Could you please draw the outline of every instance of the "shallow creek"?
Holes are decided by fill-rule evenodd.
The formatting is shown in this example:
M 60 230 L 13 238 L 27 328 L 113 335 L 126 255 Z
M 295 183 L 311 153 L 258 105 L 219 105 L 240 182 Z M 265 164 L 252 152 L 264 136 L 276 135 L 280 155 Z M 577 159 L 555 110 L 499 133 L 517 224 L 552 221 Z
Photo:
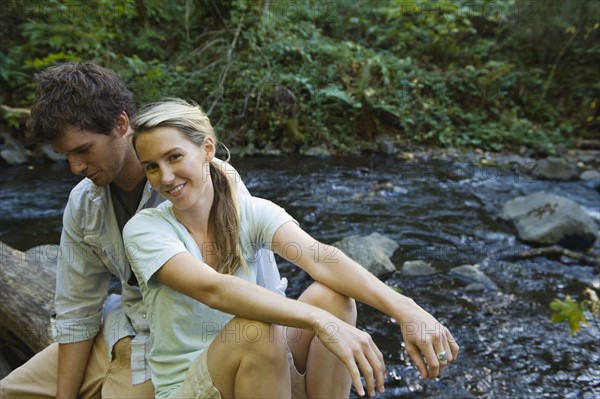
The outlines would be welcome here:
M 386 356 L 388 380 L 384 398 L 600 398 L 600 323 L 596 321 L 572 337 L 567 325 L 550 323 L 550 302 L 556 296 L 567 294 L 579 297 L 586 286 L 600 287 L 600 275 L 593 268 L 570 260 L 541 258 L 505 261 L 500 256 L 529 248 L 516 239 L 513 228 L 497 217 L 505 202 L 515 197 L 542 190 L 570 198 L 593 212 L 600 212 L 600 193 L 582 182 L 550 182 L 531 179 L 527 174 L 493 167 L 476 167 L 467 162 L 428 160 L 405 162 L 392 158 L 363 156 L 324 160 L 301 158 L 247 158 L 234 162 L 249 190 L 255 195 L 269 199 L 284 207 L 315 238 L 329 244 L 349 235 L 367 235 L 376 231 L 401 244 L 391 260 L 399 270 L 404 261 L 420 259 L 431 263 L 439 273 L 425 277 L 409 277 L 396 273 L 385 281 L 414 299 L 451 329 L 462 348 L 458 362 L 447 368 L 442 378 L 422 382 L 403 348 L 401 334 L 395 321 L 365 306 L 359 308 L 359 326 L 371 334 Z M 41 244 L 58 243 L 62 211 L 70 190 L 79 179 L 70 176 L 66 165 L 38 165 L 34 167 L 2 168 L 0 240 L 22 250 Z M 449 269 L 464 264 L 477 264 L 499 287 L 498 291 L 468 290 L 465 284 L 448 274 Z M 306 274 L 280 260 L 281 273 L 290 279 L 289 294 L 296 297 L 310 282 Z M 594 253 L 600 253 L 600 244 L 596 243 Z

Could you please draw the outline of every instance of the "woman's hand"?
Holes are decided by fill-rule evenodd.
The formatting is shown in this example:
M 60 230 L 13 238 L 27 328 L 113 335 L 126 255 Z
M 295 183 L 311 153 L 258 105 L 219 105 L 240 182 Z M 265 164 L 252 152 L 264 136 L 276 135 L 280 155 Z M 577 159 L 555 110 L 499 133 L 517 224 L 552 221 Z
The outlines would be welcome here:
M 400 324 L 401 329 L 407 351 L 420 373 L 423 379 L 432 379 L 440 376 L 447 364 L 455 361 L 458 355 L 459 347 L 449 330 L 445 327 L 431 315 L 413 302 L 412 306 L 403 308 L 402 315 L 396 319 Z
M 375 396 L 375 389 L 380 393 L 384 392 L 385 368 L 385 364 L 383 356 L 381 352 L 375 344 L 369 334 L 340 320 L 335 322 L 318 323 L 315 328 L 315 334 L 323 344 L 345 364 L 350 373 L 354 387 L 360 396 L 364 396 L 365 392 L 360 377 L 362 372 L 366 385 L 368 396 Z

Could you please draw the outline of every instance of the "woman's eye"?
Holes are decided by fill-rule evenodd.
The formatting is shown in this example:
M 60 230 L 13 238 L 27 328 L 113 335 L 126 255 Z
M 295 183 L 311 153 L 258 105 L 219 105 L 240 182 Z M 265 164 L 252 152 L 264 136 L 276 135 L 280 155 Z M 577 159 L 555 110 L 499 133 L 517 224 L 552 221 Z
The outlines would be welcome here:
M 147 172 L 151 172 L 155 170 L 156 170 L 157 166 L 154 164 L 147 164 L 145 169 Z
M 181 157 L 181 154 L 177 153 L 173 154 L 169 156 L 169 161 L 175 161 Z

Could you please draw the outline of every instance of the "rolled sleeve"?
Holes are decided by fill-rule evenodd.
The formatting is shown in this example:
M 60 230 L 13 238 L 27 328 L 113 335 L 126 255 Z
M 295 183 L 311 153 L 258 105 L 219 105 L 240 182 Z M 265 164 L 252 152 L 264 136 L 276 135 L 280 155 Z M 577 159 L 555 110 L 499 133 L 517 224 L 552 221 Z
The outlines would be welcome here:
M 111 273 L 106 269 L 94 248 L 85 241 L 86 237 L 76 218 L 77 212 L 68 204 L 63 217 L 63 231 L 61 237 L 60 248 L 61 252 L 57 267 L 56 294 L 55 298 L 56 320 L 53 326 L 54 339 L 59 343 L 70 343 L 90 339 L 96 336 L 100 329 L 102 318 L 102 308 L 108 293 L 108 289 Z
M 94 338 L 98 333 L 100 329 L 102 315 L 102 311 L 96 314 L 85 318 L 74 318 L 67 320 L 56 320 L 52 325 L 52 331 L 55 342 L 62 344 L 69 343 L 78 342 Z

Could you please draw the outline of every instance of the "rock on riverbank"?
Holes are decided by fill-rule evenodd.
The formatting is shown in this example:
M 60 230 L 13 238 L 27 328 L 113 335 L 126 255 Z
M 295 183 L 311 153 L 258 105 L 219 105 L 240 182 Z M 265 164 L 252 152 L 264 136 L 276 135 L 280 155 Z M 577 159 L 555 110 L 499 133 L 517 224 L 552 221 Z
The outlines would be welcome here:
M 522 240 L 536 244 L 547 245 L 557 244 L 574 250 L 586 250 L 592 247 L 598 238 L 598 225 L 578 204 L 569 199 L 543 192 L 537 192 L 526 196 L 518 197 L 506 203 L 503 208 L 500 217 L 513 223 L 517 230 L 519 236 Z
M 364 237 L 356 235 L 346 237 L 336 243 L 332 244 L 351 258 L 375 275 L 381 277 L 394 273 L 396 269 L 390 258 L 399 246 L 395 241 L 376 232 Z

